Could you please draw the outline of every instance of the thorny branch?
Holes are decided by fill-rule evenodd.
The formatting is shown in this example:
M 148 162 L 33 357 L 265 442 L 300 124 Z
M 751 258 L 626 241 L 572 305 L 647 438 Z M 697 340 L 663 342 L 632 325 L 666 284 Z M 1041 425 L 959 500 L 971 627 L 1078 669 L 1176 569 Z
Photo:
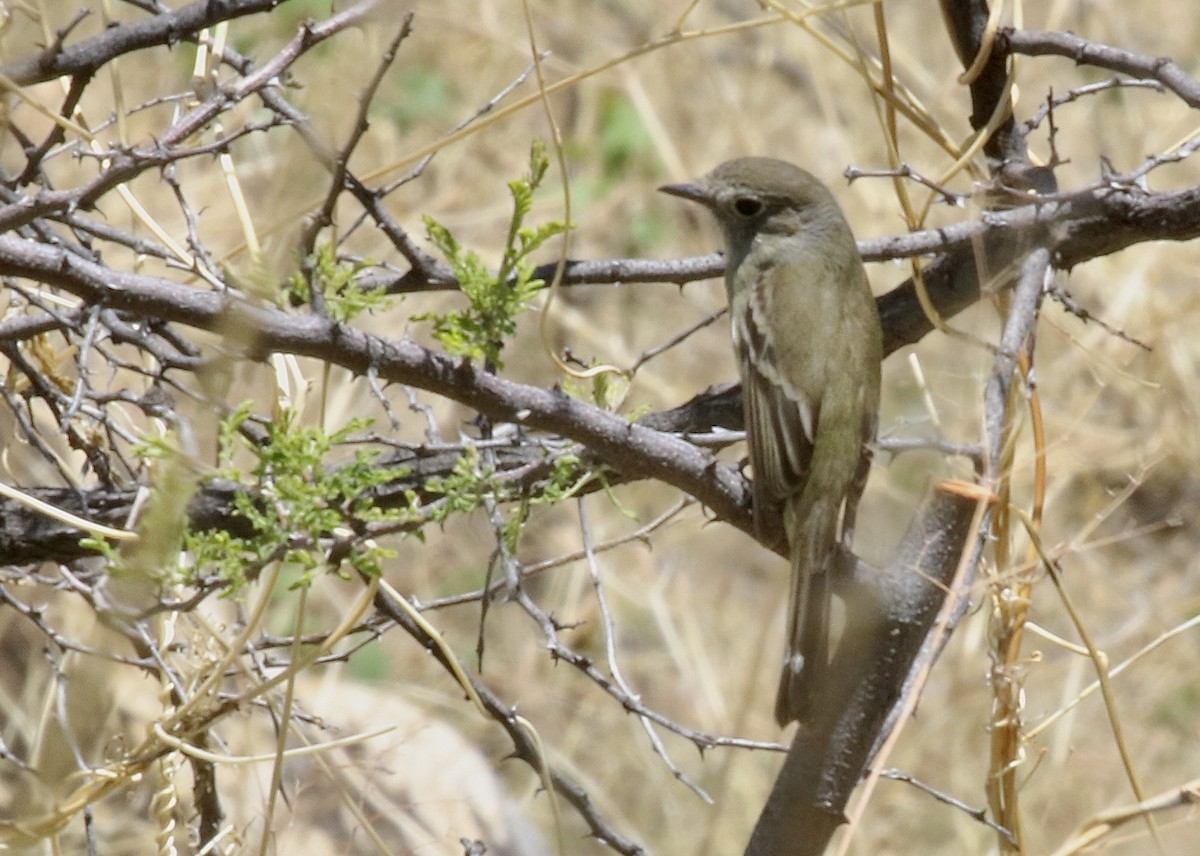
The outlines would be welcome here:
M 237 287 L 205 253 L 192 204 L 171 170 L 181 162 L 233 150 L 247 138 L 293 132 L 306 139 L 330 181 L 303 245 L 311 251 L 346 194 L 409 266 L 378 265 L 361 273 L 358 286 L 398 294 L 458 289 L 448 266 L 426 254 L 383 202 L 403 184 L 371 188 L 349 169 L 350 156 L 369 131 L 366 109 L 409 30 L 411 15 L 401 22 L 363 97 L 346 141 L 337 151 L 326 151 L 278 83 L 315 45 L 361 22 L 379 4 L 368 1 L 300 29 L 262 65 L 226 47 L 221 58 L 238 76 L 190 101 L 148 144 L 101 146 L 99 131 L 75 125 L 75 115 L 98 71 L 121 55 L 198 38 L 205 27 L 274 9 L 284 0 L 194 2 L 177 10 L 138 4 L 151 15 L 70 44 L 79 16 L 43 48 L 0 69 L 0 84 L 13 89 L 64 77 L 68 82 L 49 133 L 11 128 L 25 161 L 0 183 L 0 272 L 17 308 L 0 321 L 0 352 L 17 384 L 4 384 L 3 399 L 21 436 L 67 487 L 37 486 L 21 493 L 94 523 L 120 528 L 136 517 L 145 469 L 127 453 L 137 439 L 121 409 L 180 428 L 175 395 L 207 402 L 206 375 L 224 360 L 306 355 L 368 378 L 377 397 L 386 403 L 380 381 L 442 397 L 494 420 L 495 438 L 441 444 L 433 417 L 423 446 L 369 438 L 409 470 L 373 497 L 382 509 L 417 499 L 428 510 L 441 500 L 425 486 L 450 475 L 463 455 L 486 449 L 496 485 L 536 493 L 558 459 L 579 456 L 578 475 L 603 474 L 581 492 L 643 478 L 662 481 L 701 503 L 717 518 L 753 535 L 747 481 L 713 451 L 737 440 L 742 415 L 737 385 L 714 387 L 679 407 L 630 420 L 560 391 L 516 382 L 402 337 L 373 334 L 322 315 L 318 298 L 311 312 L 270 306 Z M 943 318 L 962 311 L 988 293 L 1011 291 L 1007 319 L 985 391 L 984 485 L 995 482 L 1015 363 L 1037 317 L 1047 275 L 1149 240 L 1185 241 L 1200 236 L 1200 187 L 1152 193 L 1143 181 L 1153 169 L 1191 155 L 1200 142 L 1154 156 L 1126 175 L 1107 171 L 1092 186 L 1015 197 L 1016 203 L 943 228 L 859 242 L 864 260 L 879 261 L 925 256 L 924 285 Z M 1118 86 L 1171 92 L 1189 107 L 1200 107 L 1200 84 L 1175 63 L 1062 34 L 986 28 L 987 3 L 944 4 L 955 46 L 971 76 L 972 126 L 979 129 L 1006 109 L 1008 56 L 1062 56 L 1128 77 L 1070 89 L 1020 125 L 1004 116 L 985 149 L 997 162 L 998 182 L 1024 192 L 1032 187 L 1008 182 L 1004 169 L 1025 165 L 1024 138 L 1057 106 Z M 150 642 L 143 618 L 190 611 L 224 586 L 219 580 L 198 578 L 190 595 L 159 600 L 124 631 L 137 656 L 111 654 L 70 638 L 8 584 L 21 578 L 89 600 L 99 612 L 104 589 L 70 568 L 95 554 L 68 518 L 50 518 L 22 499 L 0 499 L 0 600 L 60 651 L 98 657 L 180 681 Z M 801 787 L 830 833 L 879 740 L 893 728 L 905 683 L 937 654 L 912 628 L 914 614 L 930 628 L 939 594 L 928 586 L 884 617 L 910 635 L 878 661 L 853 667 L 880 671 L 871 698 L 845 696 L 827 724 L 841 742 L 793 746 L 774 810 Z M 598 578 L 594 578 L 608 647 L 606 672 L 562 641 L 554 620 L 521 583 L 543 569 L 504 554 L 506 576 L 479 589 L 420 603 L 419 610 L 510 595 L 541 630 L 551 657 L 569 664 L 656 735 L 652 723 L 704 747 L 778 748 L 773 744 L 704 734 L 648 708 L 619 671 L 613 625 Z M 186 219 L 192 260 L 181 256 L 171 241 L 116 227 L 94 212 L 100 201 L 159 169 Z M 677 285 L 722 275 L 723 258 L 715 254 L 693 258 L 571 260 L 563 272 L 563 285 L 659 283 Z M 932 329 L 909 280 L 879 299 L 888 352 L 918 341 Z M 248 534 L 247 523 L 230 509 L 244 486 L 213 480 L 200 484 L 188 509 L 190 527 Z M 553 767 L 550 779 L 597 837 L 622 854 L 644 852 L 600 813 L 582 786 Z M 378 593 L 375 614 L 353 625 L 365 644 L 397 624 L 442 661 L 446 655 L 389 595 Z M 508 704 L 471 679 L 488 715 L 506 731 L 518 756 L 537 769 L 546 759 Z M 121 248 L 202 274 L 212 290 L 166 274 L 123 269 L 108 262 L 104 249 Z M 89 482 L 81 483 L 43 436 L 47 419 L 87 461 Z M 249 98 L 262 102 L 270 116 L 213 136 L 216 123 Z M 554 561 L 589 559 L 605 546 L 645 538 L 674 515 L 675 510 L 608 545 L 593 545 L 582 515 L 584 550 Z M 297 640 L 259 635 L 236 654 L 252 658 L 265 678 L 265 650 L 286 649 Z M 142 378 L 144 389 L 106 390 L 90 368 L 99 365 Z M 50 179 L 57 160 L 73 154 L 86 163 L 88 177 L 65 186 Z M 218 357 L 194 335 L 200 330 L 226 335 L 226 351 Z M 419 529 L 421 520 L 389 528 L 364 526 L 356 539 Z M 63 564 L 63 577 L 40 576 L 18 568 L 48 561 Z M 209 795 L 204 841 L 217 835 L 219 804 Z M 983 551 L 989 519 L 967 545 L 971 568 Z M 643 353 L 643 362 L 681 343 L 688 330 Z M 958 505 L 940 517 L 943 533 L 962 524 Z M 761 842 L 790 828 L 767 824 L 757 852 L 783 853 Z M 526 78 L 522 75 L 475 114 L 485 112 Z M 675 776 L 685 778 L 657 741 L 654 747 Z M 320 647 L 330 636 L 310 633 L 299 642 Z M 199 728 L 228 710 L 215 707 L 194 724 Z M 969 580 L 957 580 L 955 620 Z M 533 275 L 548 280 L 556 265 L 547 261 Z M 838 753 L 837 769 L 811 762 Z M 322 655 L 321 663 L 350 656 L 339 650 Z M 917 529 L 914 550 L 933 538 Z M 1020 832 L 993 825 L 1006 840 Z
M 207 0 L 197 0 L 175 11 L 164 11 L 138 22 L 116 25 L 95 36 L 68 47 L 57 43 L 46 47 L 43 51 L 0 68 L 0 72 L 18 86 L 26 86 L 66 76 L 82 75 L 88 77 L 120 55 L 156 46 L 173 44 L 183 39 L 195 39 L 198 32 L 221 22 L 270 11 L 286 0 L 226 0 L 220 4 Z

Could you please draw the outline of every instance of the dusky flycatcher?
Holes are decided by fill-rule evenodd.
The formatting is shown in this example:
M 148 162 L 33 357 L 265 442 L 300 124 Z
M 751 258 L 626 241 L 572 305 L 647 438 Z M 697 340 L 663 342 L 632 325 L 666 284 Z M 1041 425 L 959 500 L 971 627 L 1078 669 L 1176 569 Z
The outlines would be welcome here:
M 740 158 L 721 164 L 699 182 L 662 186 L 661 191 L 706 205 L 724 233 L 727 290 L 734 347 L 743 386 L 743 411 L 753 475 L 754 512 L 760 539 L 778 545 L 781 523 L 792 563 L 786 655 L 774 712 L 780 726 L 811 717 L 814 697 L 828 683 L 832 581 L 843 547 L 849 547 L 856 507 L 870 466 L 867 445 L 875 438 L 880 391 L 881 329 L 876 305 L 848 223 L 829 189 L 811 174 L 787 162 L 766 158 Z

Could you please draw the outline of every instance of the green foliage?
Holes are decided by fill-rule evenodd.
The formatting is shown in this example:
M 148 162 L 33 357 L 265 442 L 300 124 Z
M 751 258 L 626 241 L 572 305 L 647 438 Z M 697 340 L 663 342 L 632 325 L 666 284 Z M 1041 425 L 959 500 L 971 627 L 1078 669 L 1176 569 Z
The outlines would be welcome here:
M 506 545 L 510 551 L 515 551 L 520 529 L 534 506 L 556 504 L 572 497 L 596 476 L 583 467 L 580 458 L 573 454 L 563 454 L 554 458 L 549 472 L 539 484 L 536 492 L 509 485 L 496 478 L 496 474 L 481 461 L 479 453 L 474 447 L 468 447 L 446 478 L 429 479 L 424 488 L 430 493 L 440 495 L 443 499 L 428 519 L 441 523 L 452 515 L 469 513 L 482 505 L 488 498 L 498 503 L 516 502 L 516 507 L 506 520 L 504 534 Z
M 267 426 L 267 437 L 261 442 L 250 442 L 239 429 L 250 416 L 249 405 L 242 405 L 222 423 L 219 439 L 219 476 L 248 486 L 233 499 L 236 513 L 250 522 L 256 534 L 245 539 L 223 531 L 189 532 L 183 543 L 193 567 L 220 576 L 235 590 L 245 582 L 248 574 L 275 560 L 299 569 L 299 578 L 293 587 L 310 584 L 317 572 L 330 563 L 319 542 L 356 524 L 398 522 L 414 514 L 415 497 L 408 508 L 382 510 L 371 503 L 371 490 L 405 474 L 404 469 L 379 467 L 374 450 L 357 449 L 352 462 L 329 466 L 325 461 L 332 449 L 368 423 L 357 419 L 334 433 L 297 426 L 290 412 Z M 365 575 L 379 574 L 381 561 L 395 554 L 367 539 L 349 538 L 347 552 L 339 559 Z M 256 462 L 247 474 L 232 463 L 239 447 L 252 453 Z M 328 568 L 340 573 L 340 566 Z
M 436 511 L 432 511 L 429 520 L 433 522 L 443 522 L 454 514 L 468 513 L 479 507 L 486 498 L 501 502 L 524 500 L 534 505 L 553 504 L 571 497 L 591 478 L 591 473 L 581 470 L 581 461 L 577 455 L 565 454 L 555 457 L 550 471 L 536 494 L 523 494 L 519 488 L 497 481 L 494 471 L 484 465 L 476 448 L 468 447 L 445 478 L 430 478 L 424 486 L 427 492 L 442 496 L 444 500 Z
M 313 256 L 308 258 L 310 274 L 323 296 L 325 313 L 332 319 L 339 322 L 346 322 L 365 312 L 372 312 L 390 307 L 392 299 L 381 289 L 364 288 L 358 283 L 357 276 L 368 264 L 364 262 L 350 262 L 338 259 L 333 243 L 326 243 L 319 246 Z M 310 302 L 310 292 L 308 279 L 303 271 L 298 271 L 285 283 L 279 296 L 280 305 L 292 304 L 302 305 Z
M 448 476 L 431 478 L 424 485 L 426 492 L 444 497 L 443 501 L 439 502 L 431 517 L 432 522 L 442 523 L 454 514 L 468 513 L 479 507 L 486 498 L 494 495 L 495 490 L 490 473 L 485 473 L 481 468 L 477 449 L 469 446 L 456 463 Z
M 455 92 L 445 77 L 430 68 L 415 67 L 401 70 L 395 76 L 394 90 L 397 96 L 387 100 L 383 108 L 388 116 L 401 131 L 409 131 L 422 120 L 445 118 Z
M 649 180 L 660 178 L 661 161 L 642 115 L 635 104 L 625 92 L 617 89 L 601 90 L 598 105 L 598 126 L 595 132 L 571 139 L 567 146 L 573 158 L 584 166 L 572 186 L 573 195 L 581 206 L 595 200 L 606 200 L 616 187 L 629 185 L 632 176 L 640 176 Z M 658 249 L 669 234 L 669 224 L 673 221 L 663 216 L 663 205 L 637 206 L 623 213 L 621 253 L 628 256 L 644 256 Z
M 434 337 L 452 354 L 482 360 L 489 368 L 502 369 L 501 352 L 507 340 L 514 334 L 517 316 L 527 308 L 544 282 L 532 276 L 534 265 L 528 258 L 549 239 L 566 231 L 566 224 L 554 221 L 535 226 L 526 226 L 525 221 L 532 207 L 533 195 L 544 179 L 549 163 L 544 144 L 536 141 L 531 150 L 528 175 L 507 184 L 514 203 L 501 263 L 497 271 L 492 274 L 476 251 L 463 248 L 448 229 L 427 215 L 424 219 L 429 239 L 449 263 L 468 303 L 467 309 L 415 316 L 413 320 L 431 322 Z
M 560 382 L 560 387 L 567 395 L 593 404 L 603 409 L 616 412 L 621 408 L 629 392 L 630 380 L 628 376 L 616 371 L 601 371 L 589 377 L 579 378 L 567 376 Z M 649 405 L 643 405 L 625 417 L 631 422 L 650 409 Z
M 653 142 L 635 105 L 624 92 L 610 90 L 603 92 L 600 103 L 600 131 L 598 140 L 603 172 L 606 179 L 618 180 L 622 177 L 627 178 L 629 170 L 634 161 L 648 162 L 654 150 Z
M 141 458 L 152 462 L 152 491 L 137 524 L 138 540 L 120 546 L 120 561 L 113 566 L 114 575 L 124 574 L 157 584 L 169 579 L 187 532 L 189 503 L 196 489 L 197 478 L 175 447 L 173 434 L 141 443 L 134 451 Z
M 531 507 L 567 500 L 595 476 L 573 453 L 555 456 L 535 488 L 504 483 L 476 448 L 468 446 L 447 477 L 429 479 L 423 486 L 424 498 L 410 491 L 405 506 L 383 510 L 372 503 L 373 489 L 409 474 L 407 468 L 379 467 L 376 450 L 357 449 L 351 461 L 330 466 L 328 456 L 368 422 L 356 419 L 333 433 L 297 425 L 294 414 L 286 411 L 280 419 L 265 426 L 266 436 L 251 437 L 245 429 L 252 412 L 247 402 L 222 421 L 219 432 L 216 476 L 244 486 L 233 498 L 234 512 L 250 524 L 254 535 L 240 536 L 226 530 L 178 531 L 173 554 L 187 557 L 181 576 L 219 578 L 227 584 L 227 594 L 234 593 L 272 562 L 284 563 L 293 588 L 310 585 L 322 569 L 345 575 L 345 565 L 367 576 L 380 574 L 382 562 L 396 553 L 354 533 L 367 523 L 403 525 L 408 534 L 420 538 L 423 524 L 444 522 L 452 516 L 470 513 L 487 501 L 517 504 L 505 523 L 505 540 L 513 550 Z M 128 557 L 97 540 L 96 545 L 119 567 L 128 566 Z M 148 444 L 141 450 L 143 457 L 166 458 L 170 448 L 164 444 Z M 254 460 L 247 470 L 236 464 L 235 458 L 248 452 Z M 330 541 L 340 533 L 336 558 L 331 558 Z M 171 575 L 159 572 L 154 579 L 165 580 Z M 170 568 L 173 562 L 163 559 L 161 568 Z M 165 503 L 174 512 L 179 503 Z

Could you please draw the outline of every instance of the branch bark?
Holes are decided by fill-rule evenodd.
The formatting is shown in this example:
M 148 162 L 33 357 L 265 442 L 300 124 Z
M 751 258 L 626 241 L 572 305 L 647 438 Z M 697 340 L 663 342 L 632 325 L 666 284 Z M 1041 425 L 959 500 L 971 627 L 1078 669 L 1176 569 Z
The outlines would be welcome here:
M 725 521 L 753 536 L 747 485 L 740 475 L 678 434 L 741 427 L 739 387 L 727 384 L 697 396 L 680 408 L 645 416 L 636 423 L 561 393 L 507 380 L 408 341 L 377 337 L 329 320 L 251 304 L 232 294 L 199 289 L 166 279 L 116 270 L 59 248 L 11 234 L 0 235 L 0 273 L 62 288 L 87 303 L 163 321 L 236 335 L 248 356 L 261 359 L 274 352 L 316 357 L 363 375 L 372 369 L 381 378 L 447 396 L 502 421 L 513 422 L 578 441 L 626 478 L 657 478 L 694 496 Z M 989 288 L 1006 286 L 1015 273 L 1006 266 L 1017 250 L 1035 240 L 1047 246 L 1055 267 L 1068 267 L 1146 240 L 1188 240 L 1200 235 L 1200 187 L 1154 194 L 1115 181 L 1100 187 L 1058 196 L 938 232 L 950 249 L 924 269 L 924 283 L 941 316 L 948 318 L 974 304 L 980 297 L 980 262 L 987 270 L 1004 272 L 1002 281 L 989 283 Z M 878 299 L 887 353 L 919 340 L 934 327 L 921 308 L 911 279 Z M 16 340 L 59 326 L 18 317 L 0 325 L 0 339 Z M 700 257 L 706 274 L 715 270 L 712 257 Z M 50 555 L 62 546 L 47 546 Z
M 820 707 L 812 727 L 798 730 L 745 852 L 746 856 L 815 856 L 823 852 L 836 828 L 844 821 L 843 811 L 873 754 L 877 736 L 886 732 L 886 726 L 907 685 L 955 576 L 963 548 L 969 537 L 976 504 L 958 493 L 938 490 L 908 530 L 890 567 L 879 572 L 860 564 L 855 575 L 857 594 L 847 600 L 850 615 L 846 627 L 855 634 L 838 646 L 830 673 L 844 677 L 819 701 Z
M 56 79 L 63 76 L 91 75 L 113 59 L 128 53 L 156 46 L 169 46 L 184 39 L 194 39 L 199 32 L 218 23 L 253 14 L 269 12 L 288 0 L 198 0 L 182 8 L 155 15 L 142 21 L 115 25 L 94 36 L 69 47 L 52 46 L 47 50 L 0 67 L 0 73 L 20 87 Z

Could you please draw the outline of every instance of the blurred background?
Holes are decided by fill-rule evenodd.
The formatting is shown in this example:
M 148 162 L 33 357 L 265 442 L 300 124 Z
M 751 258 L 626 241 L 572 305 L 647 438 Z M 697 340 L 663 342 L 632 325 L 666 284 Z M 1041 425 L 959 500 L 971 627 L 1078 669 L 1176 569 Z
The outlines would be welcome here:
M 528 4 L 548 83 L 579 76 L 550 99 L 570 173 L 572 259 L 663 258 L 712 252 L 719 238 L 703 213 L 655 192 L 657 185 L 694 178 L 733 155 L 766 154 L 799 163 L 833 186 L 859 239 L 899 234 L 906 229 L 890 178 L 843 179 L 846 168 L 886 169 L 888 157 L 875 104 L 854 64 L 855 50 L 879 50 L 869 4 L 795 22 L 753 25 L 771 14 L 751 0 L 668 4 L 561 0 Z M 1118 665 L 1200 612 L 1200 425 L 1198 245 L 1146 244 L 1059 274 L 1058 284 L 1090 313 L 1147 348 L 1046 303 L 1037 336 L 1036 382 L 1047 426 L 1048 499 L 1043 537 L 1096 644 Z M 511 209 L 506 183 L 525 172 L 531 141 L 552 136 L 540 104 L 491 117 L 536 90 L 529 79 L 450 144 L 442 137 L 528 70 L 532 50 L 520 2 L 387 2 L 370 26 L 344 33 L 309 56 L 282 83 L 327 144 L 345 140 L 356 99 L 403 12 L 415 10 L 414 26 L 370 113 L 371 129 L 351 163 L 359 175 L 391 180 L 436 150 L 422 174 L 387 198 L 390 212 L 418 238 L 429 214 L 495 265 Z M 773 743 L 786 740 L 770 718 L 782 644 L 787 564 L 692 504 L 650 535 L 597 555 L 622 676 L 647 705 L 691 729 Z M 701 753 L 686 739 L 660 731 L 668 756 L 712 801 L 676 780 L 633 717 L 570 667 L 552 662 L 538 629 L 514 605 L 496 604 L 487 615 L 484 681 L 538 728 L 551 759 L 573 773 L 616 827 L 655 854 L 741 853 L 783 756 L 774 751 L 720 748 Z M 362 801 L 383 816 L 400 804 L 422 817 L 426 836 L 392 852 L 462 853 L 453 807 L 490 768 L 508 795 L 510 819 L 524 814 L 553 848 L 548 800 L 498 728 L 475 713 L 446 675 L 408 638 L 393 631 L 341 663 L 316 670 L 301 695 L 340 734 L 410 721 L 405 732 L 344 759 Z M 1051 853 L 1091 817 L 1134 801 L 1099 693 L 1071 705 L 1096 676 L 1074 630 L 1052 585 L 1036 569 L 1022 668 L 1025 733 L 1021 801 L 1030 853 Z M 988 578 L 1015 570 L 987 568 L 888 764 L 976 808 L 985 804 L 991 711 Z M 300 218 L 323 198 L 326 176 L 297 134 L 251 136 L 231 151 L 265 253 L 251 262 L 220 171 L 198 159 L 177 169 L 209 247 L 239 275 L 272 283 L 293 272 Z M 1140 657 L 1112 681 L 1122 730 L 1145 793 L 1155 795 L 1195 780 L 1200 763 L 1200 635 L 1191 628 Z M 565 287 L 547 319 L 551 344 L 584 360 L 624 366 L 723 307 L 722 283 Z M 987 348 L 936 333 L 886 359 L 881 435 L 979 443 L 982 388 L 992 361 Z M 1103 158 L 1124 172 L 1196 131 L 1197 117 L 1171 95 L 1118 88 L 1057 109 L 1058 186 L 1065 191 L 1099 181 Z M 1186 3 L 1058 0 L 1024 6 L 1025 28 L 1062 31 L 1178 62 L 1196 76 L 1200 22 Z M 941 804 L 908 783 L 881 781 L 848 850 L 854 854 L 995 853 L 995 834 L 964 811 Z M 934 1 L 884 4 L 894 71 L 953 141 L 968 139 L 969 98 Z M 528 565 L 578 551 L 584 524 L 594 543 L 625 537 L 672 508 L 681 497 L 665 485 L 641 482 L 534 512 L 517 554 Z M 482 511 L 400 544 L 386 578 L 421 603 L 480 587 L 495 543 Z M 971 476 L 965 465 L 928 451 L 877 457 L 856 533 L 860 553 L 884 562 L 933 479 Z M 723 318 L 639 367 L 620 409 L 625 415 L 672 407 L 736 374 Z M 378 852 L 347 827 L 330 779 L 314 766 L 293 769 L 287 818 L 276 831 L 275 852 Z M 569 560 L 531 580 L 530 593 L 565 626 L 563 641 L 603 662 L 605 639 L 588 563 Z M 143 724 L 157 687 L 122 668 L 94 681 L 97 747 Z M 142 52 L 120 71 L 128 104 L 188 88 L 194 48 Z M 1059 59 L 1023 59 L 1016 68 L 1018 122 L 1054 94 L 1111 76 Z M 260 59 L 271 55 L 308 16 L 325 17 L 329 3 L 299 0 L 231 26 L 231 45 Z M 301 361 L 311 389 L 304 413 L 386 418 L 363 381 Z M 560 382 L 529 312 L 506 350 L 506 376 L 541 386 Z M 460 305 L 455 293 L 409 295 L 362 326 L 431 342 L 414 315 Z M 269 770 L 222 769 L 231 813 L 249 829 L 269 790 Z M 146 853 L 126 795 L 95 807 L 108 853 Z M 473 665 L 481 612 L 476 602 L 425 613 L 462 657 Z M 912 126 L 900 126 L 901 160 L 936 180 L 953 160 Z M 9 720 L 35 707 L 45 674 L 35 664 L 10 671 Z M 148 173 L 133 188 L 161 222 L 183 229 L 175 198 Z M 1184 812 L 1160 818 L 1167 853 L 1195 853 L 1200 826 Z M 951 323 L 984 342 L 995 342 L 1001 316 L 989 298 Z M 28 54 L 42 26 L 16 11 L 1 43 L 6 61 Z M 230 402 L 271 394 L 268 368 L 238 366 L 228 392 Z M 351 585 L 322 587 L 311 613 L 330 624 L 358 591 Z M 532 220 L 563 219 L 562 176 L 553 164 Z M 467 430 L 463 409 L 418 392 L 448 440 Z M 1014 465 L 1014 499 L 1028 505 L 1034 461 L 1025 429 Z M 1154 189 L 1200 184 L 1200 166 L 1190 160 L 1151 173 Z M 420 440 L 428 425 L 397 388 L 387 390 L 406 439 Z M 566 853 L 609 853 L 564 809 Z M 396 261 L 382 236 L 363 228 L 347 245 L 364 258 Z M 1141 823 L 1129 825 L 1104 853 L 1154 853 Z M 927 223 L 948 225 L 979 215 L 970 197 L 961 208 L 934 201 Z M 877 295 L 908 277 L 906 264 L 867 266 Z M 216 419 L 197 405 L 190 415 L 203 449 L 214 443 Z M 437 785 L 449 762 L 476 753 L 480 771 Z M 164 116 L 149 110 L 131 117 L 131 138 L 150 136 Z M 246 722 L 243 751 L 270 751 L 273 735 Z M 60 26 L 80 4 L 45 0 L 36 10 Z M 434 730 L 453 746 L 444 755 L 414 736 Z M 98 98 L 82 109 L 97 126 L 113 109 Z M 1044 126 L 1029 139 L 1035 157 L 1050 157 Z M 676 29 L 699 34 L 641 52 Z M 970 175 L 949 179 L 949 189 L 971 195 Z M 130 216 L 110 200 L 105 213 L 126 226 Z M 79 33 L 102 25 L 98 8 Z M 10 458 L 7 472 L 33 483 Z

